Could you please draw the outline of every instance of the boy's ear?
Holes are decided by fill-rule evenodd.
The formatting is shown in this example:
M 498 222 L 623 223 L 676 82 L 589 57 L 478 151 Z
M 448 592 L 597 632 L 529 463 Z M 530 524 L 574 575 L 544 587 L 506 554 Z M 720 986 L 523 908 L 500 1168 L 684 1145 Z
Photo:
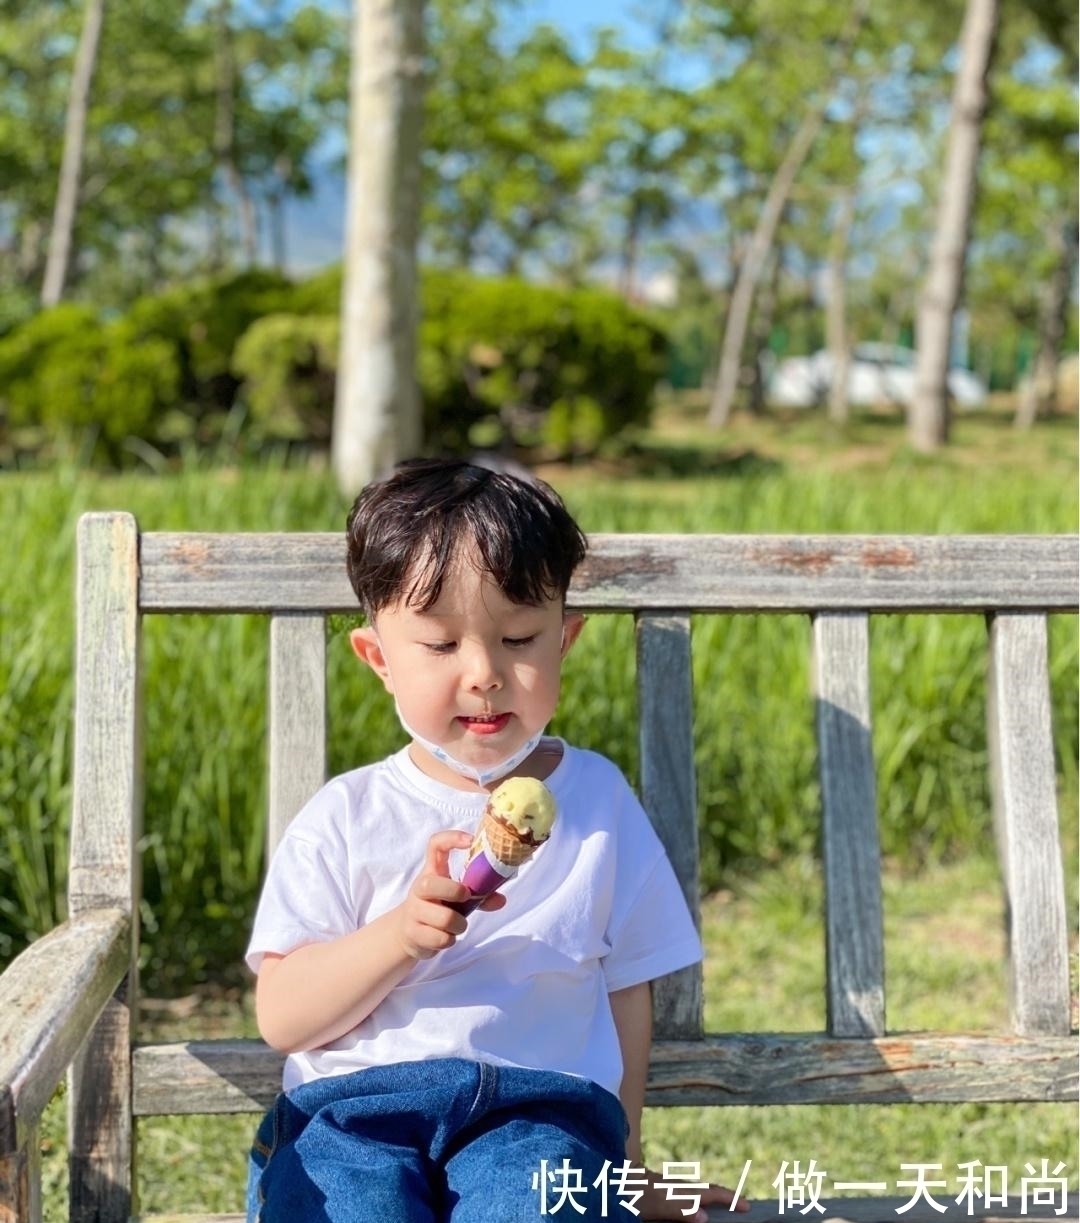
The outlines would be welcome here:
M 584 626 L 586 617 L 581 612 L 564 615 L 561 651 L 561 657 L 565 657 L 580 634 Z
M 368 666 L 382 681 L 387 691 L 393 693 L 391 677 L 382 648 L 374 628 L 364 627 L 351 630 L 349 636 L 350 645 L 357 657 Z

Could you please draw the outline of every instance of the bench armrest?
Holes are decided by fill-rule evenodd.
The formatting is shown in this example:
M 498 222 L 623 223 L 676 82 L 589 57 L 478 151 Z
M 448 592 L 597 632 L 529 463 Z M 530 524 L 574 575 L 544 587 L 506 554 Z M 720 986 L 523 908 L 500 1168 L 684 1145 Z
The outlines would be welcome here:
M 24 950 L 0 976 L 0 1158 L 18 1150 L 25 1135 L 38 1124 L 43 1110 L 111 995 L 122 981 L 130 962 L 130 917 L 120 909 L 91 910 L 65 922 Z

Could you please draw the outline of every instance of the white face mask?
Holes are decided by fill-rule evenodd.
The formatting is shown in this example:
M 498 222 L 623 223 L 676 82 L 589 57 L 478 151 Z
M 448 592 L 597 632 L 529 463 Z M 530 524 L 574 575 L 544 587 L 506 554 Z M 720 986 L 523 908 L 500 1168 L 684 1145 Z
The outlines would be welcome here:
M 543 737 L 546 726 L 542 728 L 509 756 L 484 769 L 479 769 L 454 757 L 440 745 L 423 737 L 410 726 L 403 715 L 395 694 L 394 701 L 395 712 L 403 730 L 432 756 L 461 776 L 474 780 L 483 787 L 507 774 L 526 759 L 536 749 Z M 566 631 L 565 624 L 562 629 L 560 647 L 565 646 Z
M 399 722 L 407 734 L 435 758 L 460 775 L 472 779 L 483 787 L 504 776 L 525 760 L 538 746 L 543 736 L 544 727 L 508 757 L 484 769 L 479 769 L 453 757 L 442 747 L 418 734 L 406 721 L 395 698 L 395 709 Z

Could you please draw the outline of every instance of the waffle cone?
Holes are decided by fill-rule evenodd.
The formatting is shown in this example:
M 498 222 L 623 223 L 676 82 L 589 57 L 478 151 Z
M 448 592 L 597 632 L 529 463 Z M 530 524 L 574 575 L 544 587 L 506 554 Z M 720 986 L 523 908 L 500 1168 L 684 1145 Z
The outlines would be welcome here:
M 530 858 L 538 846 L 523 839 L 505 823 L 488 812 L 482 820 L 477 837 L 482 840 L 489 852 L 505 865 L 511 867 L 518 867 Z

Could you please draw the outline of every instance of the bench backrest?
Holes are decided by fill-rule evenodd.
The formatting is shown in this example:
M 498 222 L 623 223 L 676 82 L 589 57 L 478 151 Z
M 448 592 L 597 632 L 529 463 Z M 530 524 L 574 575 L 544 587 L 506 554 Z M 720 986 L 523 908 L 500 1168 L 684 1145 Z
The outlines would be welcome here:
M 827 1031 L 811 1035 L 704 1034 L 701 971 L 691 968 L 658 983 L 649 1104 L 1076 1099 L 1076 1045 L 1070 1034 L 1068 950 L 1049 700 L 1047 614 L 1077 610 L 1077 540 L 1063 537 L 653 536 L 595 535 L 569 600 L 576 610 L 632 613 L 636 621 L 642 795 L 696 914 L 698 910 L 698 848 L 693 753 L 690 634 L 692 613 L 803 613 L 812 620 L 813 678 L 820 766 L 827 939 Z M 79 527 L 77 704 L 70 893 L 71 914 L 116 909 L 139 913 L 140 767 L 140 618 L 163 613 L 258 612 L 269 617 L 269 842 L 275 843 L 292 815 L 323 781 L 326 768 L 326 614 L 357 612 L 344 572 L 341 535 L 141 534 L 129 514 L 92 514 Z M 995 820 L 1008 906 L 1013 1031 L 995 1035 L 886 1035 L 880 862 L 871 735 L 868 627 L 874 613 L 983 612 L 988 621 L 988 710 Z M 134 972 L 97 1022 L 72 1077 L 72 1200 L 96 1203 L 97 1217 L 120 1219 L 130 1187 L 131 1113 L 246 1111 L 264 1108 L 279 1087 L 280 1059 L 255 1041 L 191 1042 L 131 1051 Z

